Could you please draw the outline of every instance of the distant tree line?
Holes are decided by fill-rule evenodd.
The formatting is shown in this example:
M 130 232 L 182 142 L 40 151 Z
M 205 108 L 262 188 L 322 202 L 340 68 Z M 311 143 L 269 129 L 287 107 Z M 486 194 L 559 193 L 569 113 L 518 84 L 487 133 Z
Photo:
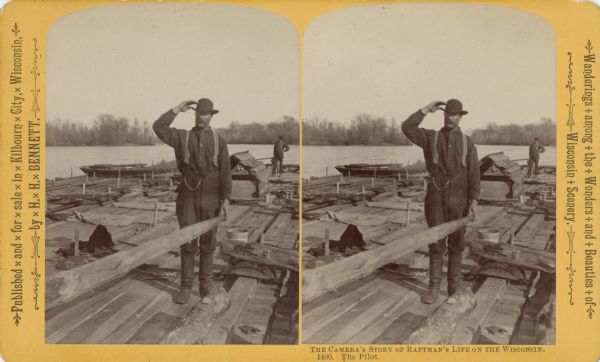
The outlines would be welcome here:
M 275 142 L 279 136 L 282 136 L 285 142 L 289 144 L 299 144 L 300 127 L 298 119 L 288 116 L 283 116 L 281 120 L 263 124 L 258 123 L 242 124 L 235 121 L 230 123 L 228 127 L 224 128 L 217 128 L 217 132 L 230 144 L 270 144 Z
M 393 119 L 389 120 L 382 117 L 376 117 L 366 114 L 359 114 L 351 121 L 349 126 L 345 126 L 339 123 L 317 118 L 304 120 L 302 125 L 304 145 L 407 145 L 411 143 L 402 132 L 400 128 L 401 123 Z M 556 123 L 548 118 L 542 118 L 540 122 L 521 125 L 512 124 L 506 125 L 498 125 L 491 123 L 482 129 L 474 129 L 469 132 L 473 140 L 477 144 L 502 145 L 529 145 L 534 137 L 538 137 L 542 144 L 552 146 L 556 145 Z
M 149 125 L 145 122 L 141 123 L 136 119 L 132 121 L 123 117 L 116 117 L 110 114 L 102 114 L 96 119 L 91 127 L 59 118 L 46 123 L 46 141 L 48 146 L 117 145 L 149 145 L 160 143 Z M 302 124 L 303 144 L 308 145 L 407 145 L 411 143 L 400 130 L 400 122 L 366 114 L 359 114 L 347 125 L 318 118 L 305 119 Z M 542 118 L 540 122 L 523 125 L 510 124 L 504 125 L 488 124 L 485 128 L 472 130 L 470 134 L 475 144 L 504 145 L 528 145 L 535 136 L 542 144 L 552 146 L 556 144 L 556 123 L 548 118 Z M 243 124 L 231 122 L 228 127 L 218 128 L 217 132 L 230 144 L 271 144 L 281 135 L 287 144 L 299 144 L 299 136 L 300 124 L 296 118 L 285 116 L 280 120 L 264 124 L 257 123 Z
M 59 118 L 46 122 L 46 142 L 47 146 L 85 146 L 108 145 L 151 145 L 156 143 L 157 139 L 147 122 L 140 123 L 138 119 L 131 121 L 124 117 L 116 117 L 110 114 L 102 114 L 94 121 L 92 126 L 83 125 L 82 123 L 65 120 Z
M 556 146 L 556 123 L 550 119 L 546 118 L 542 118 L 540 122 L 523 125 L 510 124 L 508 125 L 497 125 L 493 123 L 488 124 L 486 128 L 473 130 L 471 134 L 473 140 L 476 144 L 499 145 L 526 145 L 531 143 L 536 136 L 543 145 L 552 146 Z
M 317 118 L 305 120 L 302 125 L 303 133 L 303 144 L 308 145 L 382 145 L 386 144 L 393 145 L 406 145 L 411 144 L 401 131 L 398 122 L 394 119 L 389 121 L 381 117 L 374 117 L 367 114 L 359 114 L 353 119 L 348 127 L 344 126 L 339 123 Z

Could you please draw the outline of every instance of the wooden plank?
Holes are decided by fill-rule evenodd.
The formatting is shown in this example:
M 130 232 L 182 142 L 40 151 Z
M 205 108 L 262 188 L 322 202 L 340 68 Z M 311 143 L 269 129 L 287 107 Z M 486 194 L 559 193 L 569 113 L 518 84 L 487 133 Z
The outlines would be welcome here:
M 122 240 L 130 244 L 134 244 L 139 245 L 143 244 L 150 240 L 160 237 L 177 230 L 180 227 L 175 223 L 162 223 L 155 226 L 131 237 L 126 240 Z
M 463 317 L 469 313 L 475 306 L 475 300 L 470 286 L 463 286 L 457 290 L 455 294 L 451 297 L 453 303 L 446 302 L 441 304 L 427 319 L 422 326 L 411 334 L 406 343 L 409 344 L 448 344 L 453 336 L 456 327 Z
M 302 334 L 304 342 L 309 342 L 319 330 L 323 329 L 326 325 L 335 320 L 341 315 L 355 307 L 355 306 L 376 293 L 383 287 L 389 285 L 388 281 L 378 276 L 373 279 L 366 279 L 360 287 L 354 289 L 349 292 L 341 294 L 336 294 L 338 298 L 331 298 L 329 302 L 320 304 L 318 299 L 310 304 L 317 304 L 316 308 L 308 311 L 303 310 L 303 330 Z M 319 341 L 320 344 L 325 341 Z
M 298 250 L 286 249 L 264 245 L 254 242 L 245 243 L 231 240 L 222 240 L 220 243 L 222 247 L 222 251 L 226 254 L 238 259 L 244 260 L 288 270 L 298 271 L 299 257 Z
M 413 298 L 415 303 L 409 304 L 402 311 L 399 318 L 395 319 L 381 334 L 374 339 L 373 344 L 400 344 L 405 343 L 406 339 L 418 328 L 423 324 L 426 320 L 441 303 L 445 302 L 444 296 L 446 296 L 447 278 L 442 278 L 440 297 L 436 303 L 432 304 L 425 304 L 420 302 L 420 295 L 427 292 L 427 285 L 425 280 L 420 280 L 411 285 L 412 293 L 418 294 L 418 298 Z
M 402 228 L 402 225 L 395 223 L 387 223 L 382 225 L 373 227 L 360 227 L 358 228 L 362 235 L 365 242 L 374 242 L 382 244 L 385 244 L 387 239 L 385 239 L 386 236 L 391 234 L 401 228 Z M 418 225 L 417 223 L 412 225 Z
M 346 343 L 351 344 L 368 344 L 373 343 L 373 341 L 407 309 L 407 307 L 419 301 L 420 295 L 408 289 L 406 289 L 406 293 L 402 296 L 393 304 L 379 314 L 380 315 L 367 326 L 358 331 L 351 337 L 346 340 Z
M 303 274 L 303 304 L 326 292 L 333 290 L 342 285 L 365 276 L 384 265 L 393 262 L 404 255 L 416 250 L 444 237 L 466 225 L 473 218 L 466 217 L 436 226 L 415 234 L 403 237 L 380 247 L 359 253 L 336 262 L 324 265 L 314 269 L 305 270 Z
M 332 343 L 348 343 L 349 339 L 357 332 L 365 328 L 385 310 L 399 302 L 407 291 L 398 285 L 390 285 L 389 287 L 381 289 L 378 294 L 378 300 L 373 303 L 369 303 L 366 310 L 361 313 L 349 323 L 338 329 L 333 337 L 326 342 Z
M 471 242 L 471 252 L 487 259 L 492 260 L 510 265 L 514 265 L 523 268 L 551 273 L 555 273 L 555 253 L 532 249 L 506 244 L 497 244 L 478 241 Z
M 390 201 L 370 202 L 366 203 L 368 207 L 374 208 L 378 208 L 400 210 L 407 210 L 407 202 L 403 199 L 401 200 Z M 410 205 L 410 210 L 413 211 L 424 212 L 424 202 L 416 202 L 411 200 Z
M 479 327 L 488 314 L 492 306 L 502 294 L 507 284 L 506 280 L 502 279 L 488 277 L 475 294 L 476 307 L 466 318 L 462 320 L 458 326 L 451 342 L 453 344 L 471 344 L 475 335 L 479 332 Z
M 365 290 L 369 290 L 367 284 L 378 279 L 380 271 L 371 274 L 364 278 L 354 281 L 342 286 L 334 291 L 326 293 L 303 305 L 302 309 L 303 315 L 302 315 L 304 323 L 306 324 L 306 317 L 310 315 L 316 308 L 323 308 L 327 304 L 333 305 L 332 310 L 336 309 L 335 303 L 349 293 L 351 293 L 357 289 L 361 288 L 365 288 Z M 321 317 L 317 317 L 313 320 L 319 320 Z M 325 316 L 329 314 L 325 312 L 323 313 Z M 307 325 L 311 325 L 310 321 Z
M 257 280 L 253 278 L 239 277 L 228 292 L 231 305 L 225 312 L 223 316 L 216 320 L 211 328 L 210 333 L 206 340 L 206 344 L 225 344 L 231 329 L 238 320 L 246 305 L 253 295 L 257 285 Z
M 52 320 L 46 322 L 46 343 L 52 344 L 57 343 L 66 336 L 73 330 L 77 328 L 95 315 L 89 311 L 101 310 L 126 294 L 127 290 L 120 290 L 115 294 L 103 293 L 101 297 L 97 298 L 94 302 L 89 304 L 85 303 L 75 307 L 56 317 Z M 69 319 L 65 318 L 65 314 L 71 316 Z
M 82 323 L 76 328 L 71 331 L 63 338 L 55 343 L 62 344 L 81 344 L 89 334 L 95 332 L 103 332 L 100 328 L 101 325 L 115 313 L 130 305 L 135 302 L 132 294 L 126 293 L 100 310 L 96 311 L 87 311 L 94 315 L 90 318 L 86 319 L 85 323 Z
M 167 334 L 170 331 L 182 322 L 182 318 L 162 311 L 155 314 L 142 325 L 137 331 L 126 343 L 129 344 L 158 344 Z
M 303 330 L 303 337 L 304 343 L 334 343 L 349 337 L 346 335 L 352 334 L 367 324 L 372 320 L 376 318 L 375 314 L 379 314 L 383 308 L 383 304 L 387 304 L 394 301 L 385 290 L 393 287 L 392 282 L 382 279 L 382 284 L 374 291 L 357 300 L 357 303 L 346 309 L 326 324 L 321 326 L 316 332 L 309 336 L 305 336 Z M 339 334 L 343 331 L 343 336 Z
M 95 328 L 91 332 L 81 343 L 88 344 L 97 344 L 110 335 L 120 326 L 126 321 L 129 316 L 141 307 L 147 304 L 150 299 L 152 299 L 152 295 L 156 293 L 156 289 L 150 285 L 142 282 L 138 282 L 135 284 L 142 284 L 137 288 L 130 288 L 128 294 L 132 299 L 131 301 L 118 310 L 111 310 L 109 315 Z
M 281 237 L 285 231 L 289 226 L 291 222 L 291 213 L 280 213 L 275 219 L 271 225 L 267 230 L 264 235 L 262 242 L 267 245 L 276 246 L 280 246 L 281 241 Z
M 103 339 L 96 343 L 111 344 L 122 344 L 134 336 L 138 329 L 163 308 L 165 303 L 171 303 L 172 297 L 170 294 L 162 291 L 156 291 L 155 296 L 124 320 L 122 324 Z
M 394 242 L 404 237 L 408 236 L 427 230 L 427 225 L 420 223 L 413 223 L 413 224 L 405 227 L 396 229 L 396 231 L 382 237 L 376 239 L 372 237 L 368 237 L 372 242 L 385 245 L 389 243 Z M 434 240 L 430 242 L 436 242 Z
M 109 280 L 125 274 L 134 268 L 142 264 L 147 260 L 157 257 L 182 244 L 217 227 L 218 223 L 224 220 L 224 216 L 219 216 L 173 232 L 145 243 L 143 247 L 135 247 L 128 250 L 116 253 L 93 262 L 73 269 L 55 273 L 46 279 L 46 309 L 73 298 Z
M 193 290 L 191 296 L 190 301 L 186 304 L 178 304 L 170 302 L 163 305 L 161 309 L 147 320 L 126 343 L 131 344 L 156 344 L 163 343 L 167 335 L 178 327 L 181 326 L 190 315 L 192 310 L 199 304 L 201 299 L 197 291 Z M 176 292 L 176 289 L 171 292 Z
M 509 344 L 511 336 L 513 333 L 517 322 L 521 315 L 523 306 L 526 300 L 525 291 L 525 287 L 521 285 L 508 284 L 502 296 L 494 304 L 488 315 L 482 323 L 480 329 L 480 333 L 475 339 L 474 344 Z
M 156 202 L 150 199 L 145 200 L 135 200 L 123 202 L 113 202 L 112 206 L 116 208 L 136 209 L 143 210 L 155 210 L 155 205 L 157 205 L 157 211 L 166 211 L 171 213 L 175 212 L 175 202 Z
M 537 278 L 534 278 L 528 291 L 529 297 L 525 305 L 516 329 L 511 338 L 511 343 L 520 344 L 535 344 L 546 343 L 555 339 L 554 332 L 550 327 L 556 325 L 555 314 L 555 278 L 545 273 L 540 273 Z M 552 335 L 545 334 L 540 332 L 550 332 Z M 540 326 L 539 319 L 544 319 Z
M 278 286 L 274 283 L 259 283 L 255 291 L 254 296 L 250 300 L 231 332 L 231 338 L 230 342 L 234 344 L 263 344 L 270 320 L 274 312 L 274 308 L 277 301 Z
M 531 240 L 535 235 L 540 227 L 543 223 L 546 215 L 540 214 L 533 214 L 525 224 L 521 228 L 515 236 L 515 242 L 520 242 L 525 244 Z

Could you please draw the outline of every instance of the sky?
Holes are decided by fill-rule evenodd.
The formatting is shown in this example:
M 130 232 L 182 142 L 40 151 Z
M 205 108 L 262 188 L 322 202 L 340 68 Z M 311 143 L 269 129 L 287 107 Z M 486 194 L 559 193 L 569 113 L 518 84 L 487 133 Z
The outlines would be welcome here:
M 555 36 L 552 28 L 540 18 L 532 14 L 502 7 L 456 4 L 387 4 L 383 6 L 361 6 L 326 14 L 311 22 L 305 33 L 303 41 L 303 119 L 318 117 L 347 124 L 360 112 L 402 121 L 415 111 L 434 100 L 460 99 L 469 112 L 461 121 L 461 128 L 468 129 L 483 127 L 492 121 L 498 124 L 538 122 L 542 116 L 556 120 Z M 442 111 L 427 117 L 422 125 L 428 128 L 440 128 L 443 120 Z
M 537 122 L 542 116 L 555 120 L 555 37 L 550 26 L 535 15 L 503 7 L 459 4 L 387 4 L 383 6 L 358 6 L 322 15 L 310 23 L 303 37 L 303 119 L 318 117 L 347 124 L 360 112 L 400 121 L 432 100 L 460 99 L 469 112 L 460 123 L 463 130 L 481 127 L 491 122 L 499 124 Z M 206 4 L 124 4 L 79 11 L 59 19 L 49 31 L 47 55 L 47 119 L 61 118 L 90 125 L 103 112 L 151 123 L 167 110 L 188 99 L 211 98 L 220 112 L 213 120 L 213 127 L 226 126 L 232 121 L 243 123 L 277 121 L 287 114 L 298 118 L 299 98 L 299 40 L 297 31 L 288 20 L 266 11 L 238 6 Z M 193 111 L 177 117 L 174 127 L 186 127 L 193 122 Z M 436 127 L 441 123 L 442 114 L 428 116 L 423 126 Z
M 197 4 L 121 4 L 117 6 L 99 7 L 70 14 L 58 20 L 49 31 L 47 54 L 47 120 L 59 118 L 89 125 L 103 112 L 151 123 L 163 113 L 185 100 L 197 100 L 204 97 L 210 98 L 221 112 L 213 118 L 212 126 L 227 126 L 232 120 L 243 124 L 254 122 L 265 123 L 279 120 L 285 115 L 299 118 L 299 36 L 293 25 L 282 17 L 265 11 L 237 6 Z M 193 123 L 193 111 L 179 115 L 173 126 L 185 128 Z

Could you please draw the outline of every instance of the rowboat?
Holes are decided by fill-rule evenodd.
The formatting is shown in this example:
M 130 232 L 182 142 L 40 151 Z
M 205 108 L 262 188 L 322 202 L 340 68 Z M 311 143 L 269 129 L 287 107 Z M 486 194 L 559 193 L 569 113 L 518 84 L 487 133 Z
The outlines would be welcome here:
M 425 163 L 419 160 L 417 163 L 406 165 L 397 163 L 385 164 L 372 164 L 362 163 L 342 165 L 335 166 L 336 169 L 345 176 L 376 177 L 397 177 L 399 174 L 404 175 L 408 172 L 410 174 L 420 173 L 426 171 Z
M 177 169 L 175 161 L 168 162 L 161 162 L 157 164 L 149 166 L 146 164 L 141 163 L 129 164 L 103 164 L 85 165 L 80 167 L 81 171 L 90 176 L 107 177 L 128 176 L 132 176 L 155 173 L 160 173 L 169 172 Z

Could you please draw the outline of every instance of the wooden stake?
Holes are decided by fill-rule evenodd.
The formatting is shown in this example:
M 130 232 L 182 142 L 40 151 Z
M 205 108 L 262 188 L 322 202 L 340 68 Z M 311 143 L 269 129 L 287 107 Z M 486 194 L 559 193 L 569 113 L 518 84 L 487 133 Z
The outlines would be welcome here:
M 542 200 L 543 198 L 544 205 L 546 205 L 547 197 L 547 193 L 544 191 L 542 195 Z
M 336 193 L 339 194 L 340 192 L 340 183 L 336 183 Z
M 85 181 L 82 185 L 82 195 L 85 195 L 86 188 L 86 184 Z
M 375 177 L 372 177 L 371 180 L 371 187 L 374 188 L 375 186 Z
M 143 181 L 146 182 L 146 173 L 143 173 Z
M 364 202 L 365 199 L 365 189 L 363 185 L 362 190 L 362 198 Z
M 143 188 L 141 179 L 138 179 L 139 190 L 140 195 L 143 194 Z
M 111 188 L 109 184 L 108 189 L 108 197 L 110 200 L 111 194 Z
M 79 229 L 75 229 L 74 232 L 73 240 L 74 242 L 74 255 L 77 256 L 80 254 L 79 247 Z
M 324 250 L 324 254 L 325 256 L 329 256 L 330 255 L 330 251 L 329 238 L 330 238 L 329 233 L 329 228 L 326 228 L 325 231 L 325 235 Z
M 407 200 L 407 207 L 406 212 L 407 210 L 406 216 L 406 220 L 405 224 L 407 227 L 410 223 L 410 213 L 411 199 Z
M 158 202 L 155 202 L 154 212 L 153 225 L 154 226 L 158 225 L 157 224 L 158 216 Z
M 172 178 L 169 178 L 169 193 L 171 193 L 173 188 L 173 183 Z
M 89 175 L 85 174 L 85 183 L 88 183 L 88 176 Z

